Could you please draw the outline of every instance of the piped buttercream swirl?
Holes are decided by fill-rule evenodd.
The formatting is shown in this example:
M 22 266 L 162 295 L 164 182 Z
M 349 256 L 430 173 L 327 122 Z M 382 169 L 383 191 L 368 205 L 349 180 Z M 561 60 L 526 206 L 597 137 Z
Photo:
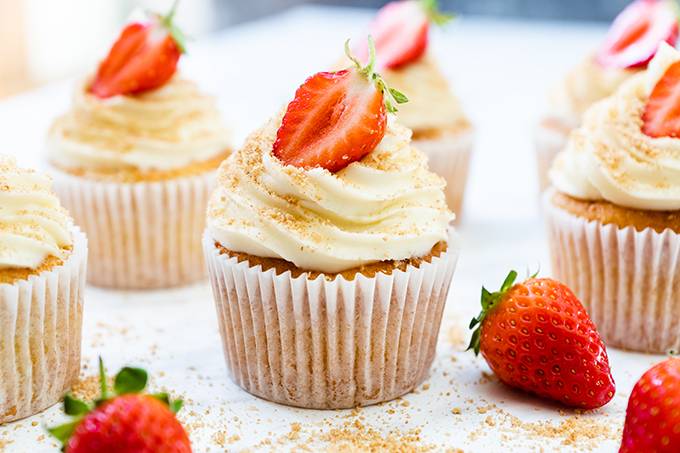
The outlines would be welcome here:
M 302 269 L 333 273 L 380 261 L 405 259 L 427 255 L 436 243 L 447 240 L 447 229 L 453 216 L 446 206 L 443 190 L 445 181 L 428 170 L 426 158 L 410 145 L 411 131 L 390 119 L 386 134 L 376 149 L 359 161 L 336 173 L 320 168 L 304 169 L 283 164 L 271 152 L 281 118 L 270 122 L 248 138 L 243 148 L 224 162 L 219 170 L 218 187 L 210 202 L 208 212 L 208 229 L 214 239 L 229 250 L 264 257 L 285 259 Z
M 48 256 L 64 258 L 65 248 L 72 245 L 72 221 L 65 209 L 61 207 L 57 198 L 51 189 L 51 179 L 32 170 L 17 167 L 13 159 L 0 155 L 0 269 L 37 269 Z
M 605 200 L 624 207 L 647 210 L 680 210 L 680 139 L 671 137 L 652 138 L 641 131 L 642 115 L 652 90 L 669 66 L 680 60 L 680 53 L 664 43 L 650 63 L 648 69 L 627 81 L 610 97 L 594 105 L 584 116 L 582 126 L 573 132 L 566 149 L 556 158 L 550 173 L 552 183 L 559 191 L 579 199 L 592 200 Z
M 205 161 L 224 153 L 229 147 L 229 134 L 223 125 L 214 100 L 210 97 L 201 93 L 193 82 L 176 76 L 161 88 L 136 95 L 121 95 L 102 100 L 87 91 L 87 83 L 80 86 L 75 93 L 71 110 L 54 122 L 48 137 L 49 159 L 59 167 L 94 170 L 169 170 L 181 168 L 195 162 Z

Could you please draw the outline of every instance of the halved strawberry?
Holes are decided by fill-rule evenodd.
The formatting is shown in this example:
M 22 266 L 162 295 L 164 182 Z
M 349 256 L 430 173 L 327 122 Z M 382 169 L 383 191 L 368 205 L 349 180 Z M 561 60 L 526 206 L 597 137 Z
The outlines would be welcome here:
M 407 64 L 420 58 L 424 53 L 428 44 L 430 22 L 441 25 L 449 21 L 452 17 L 441 13 L 438 9 L 437 0 L 406 0 L 390 2 L 380 9 L 370 27 L 370 34 L 374 38 L 378 56 L 377 67 L 393 69 Z M 368 49 L 365 45 L 356 50 L 360 60 L 365 61 L 368 55 Z
M 382 78 L 374 72 L 375 50 L 371 40 L 369 64 L 363 67 L 349 52 L 349 40 L 345 46 L 348 57 L 355 63 L 355 67 L 336 72 L 320 72 L 307 79 L 298 89 L 283 118 L 273 148 L 273 154 L 285 164 L 305 168 L 321 167 L 333 172 L 337 172 L 371 152 L 383 138 L 386 129 L 387 113 L 396 111 L 395 105 L 407 101 L 404 95 L 387 87 Z
M 680 137 L 680 61 L 671 65 L 654 87 L 649 98 L 642 117 L 643 121 L 642 130 L 644 134 L 654 138 L 663 137 Z
M 636 0 L 623 10 L 614 21 L 595 59 L 604 67 L 627 68 L 646 66 L 656 52 L 661 42 L 666 42 L 674 46 L 678 37 L 678 24 L 677 9 L 674 4 L 674 0 Z
M 185 51 L 183 35 L 173 22 L 177 4 L 177 0 L 171 10 L 166 16 L 152 15 L 150 21 L 145 23 L 138 22 L 129 24 L 125 27 L 106 58 L 100 65 L 94 80 L 89 89 L 91 93 L 101 98 L 106 98 L 117 95 L 138 93 L 154 89 L 163 85 L 174 75 L 180 55 Z

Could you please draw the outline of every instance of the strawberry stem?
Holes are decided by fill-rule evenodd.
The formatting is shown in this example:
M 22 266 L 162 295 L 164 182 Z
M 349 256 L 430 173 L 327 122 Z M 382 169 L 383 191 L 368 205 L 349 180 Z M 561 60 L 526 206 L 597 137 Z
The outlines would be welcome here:
M 439 8 L 438 0 L 419 0 L 420 5 L 431 22 L 438 26 L 443 26 L 453 20 L 455 16 L 452 14 L 442 12 Z
M 509 272 L 499 291 L 491 293 L 484 287 L 482 287 L 481 296 L 481 303 L 482 309 L 479 315 L 471 320 L 469 327 L 473 332 L 471 340 L 466 350 L 474 350 L 475 355 L 478 355 L 480 350 L 480 336 L 483 322 L 487 315 L 504 296 L 513 285 L 518 275 L 516 271 L 513 270 Z
M 361 63 L 351 52 L 349 38 L 345 42 L 345 52 L 348 59 L 354 63 L 360 74 L 364 75 L 369 81 L 374 83 L 377 88 L 382 92 L 386 108 L 389 113 L 396 113 L 398 110 L 396 106 L 408 102 L 408 98 L 404 94 L 397 90 L 388 86 L 386 82 L 379 73 L 375 72 L 376 56 L 375 44 L 373 38 L 369 34 L 368 39 L 368 48 L 369 58 L 367 64 L 363 67 Z
M 175 24 L 174 20 L 177 10 L 179 4 L 179 0 L 174 0 L 174 1 L 170 10 L 167 14 L 163 15 L 157 14 L 152 15 L 157 18 L 158 22 L 166 29 L 173 39 L 182 54 L 186 53 L 186 36 L 179 27 Z
M 108 388 L 106 375 L 103 360 L 100 355 L 99 360 L 99 369 L 100 391 L 100 400 L 106 400 L 108 397 Z

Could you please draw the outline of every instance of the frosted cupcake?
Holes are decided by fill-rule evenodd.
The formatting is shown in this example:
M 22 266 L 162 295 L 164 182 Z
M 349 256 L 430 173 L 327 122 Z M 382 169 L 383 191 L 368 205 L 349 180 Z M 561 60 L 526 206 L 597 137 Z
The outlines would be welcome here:
M 674 3 L 667 0 L 637 0 L 629 5 L 614 21 L 603 43 L 598 50 L 576 66 L 552 92 L 549 98 L 549 108 L 540 121 L 535 134 L 535 141 L 539 181 L 541 191 L 549 186 L 548 172 L 555 155 L 567 145 L 569 133 L 580 125 L 583 114 L 596 102 L 613 94 L 621 84 L 634 75 L 645 69 L 662 41 L 675 45 L 678 35 L 678 20 Z
M 445 191 L 448 206 L 460 217 L 473 143 L 473 129 L 462 108 L 458 99 L 453 93 L 446 78 L 442 73 L 429 49 L 429 29 L 432 24 L 442 25 L 451 18 L 437 11 L 437 2 L 432 0 L 408 0 L 388 3 L 378 13 L 371 25 L 369 32 L 376 42 L 377 66 L 389 85 L 409 95 L 409 102 L 399 108 L 399 122 L 413 131 L 413 145 L 428 157 L 430 169 L 444 178 L 448 184 Z M 366 58 L 366 46 L 357 49 L 362 60 Z
M 96 285 L 119 288 L 159 288 L 191 283 L 206 276 L 200 242 L 208 196 L 214 185 L 215 170 L 229 153 L 229 137 L 213 99 L 201 93 L 194 83 L 176 74 L 176 66 L 183 48 L 180 34 L 172 22 L 172 12 L 167 16 L 152 16 L 148 22 L 128 24 L 95 75 L 77 88 L 71 109 L 53 123 L 48 135 L 48 159 L 54 173 L 55 187 L 61 199 L 90 239 L 90 260 L 89 281 Z
M 30 416 L 58 402 L 79 375 L 83 297 L 86 271 L 87 251 L 86 238 L 73 224 L 71 219 L 52 192 L 50 179 L 33 171 L 17 167 L 14 160 L 0 155 L 0 424 Z
M 370 65 L 362 68 L 358 65 L 345 71 L 317 73 L 302 84 L 283 116 L 278 115 L 248 138 L 243 148 L 226 160 L 219 171 L 218 187 L 210 201 L 204 244 L 228 368 L 234 381 L 250 393 L 275 402 L 307 408 L 347 408 L 389 400 L 410 391 L 425 379 L 433 359 L 441 318 L 458 253 L 443 190 L 446 182 L 428 170 L 426 157 L 411 145 L 411 132 L 387 115 L 404 96 L 388 89 Z
M 573 133 L 565 151 L 557 157 L 550 174 L 555 189 L 545 194 L 554 275 L 571 287 L 587 307 L 603 338 L 611 346 L 658 353 L 680 348 L 680 137 L 680 102 L 676 94 L 680 86 L 680 53 L 663 43 L 647 70 L 624 83 L 614 95 L 596 104 L 585 114 L 582 126 Z

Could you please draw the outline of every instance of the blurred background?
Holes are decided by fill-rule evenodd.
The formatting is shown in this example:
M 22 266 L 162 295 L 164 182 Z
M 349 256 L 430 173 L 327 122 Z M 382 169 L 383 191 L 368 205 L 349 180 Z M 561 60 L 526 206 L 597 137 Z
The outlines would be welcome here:
M 21 92 L 38 85 L 83 71 L 102 57 L 102 49 L 106 49 L 115 37 L 120 26 L 134 9 L 167 10 L 172 0 L 0 0 L 0 98 Z M 496 16 L 534 20 L 588 21 L 609 21 L 627 4 L 629 0 L 440 0 L 443 9 L 461 14 Z M 179 8 L 180 24 L 188 34 L 195 37 L 283 11 L 307 3 L 352 7 L 377 8 L 386 2 L 378 0 L 321 0 L 317 1 L 289 0 L 183 0 Z

